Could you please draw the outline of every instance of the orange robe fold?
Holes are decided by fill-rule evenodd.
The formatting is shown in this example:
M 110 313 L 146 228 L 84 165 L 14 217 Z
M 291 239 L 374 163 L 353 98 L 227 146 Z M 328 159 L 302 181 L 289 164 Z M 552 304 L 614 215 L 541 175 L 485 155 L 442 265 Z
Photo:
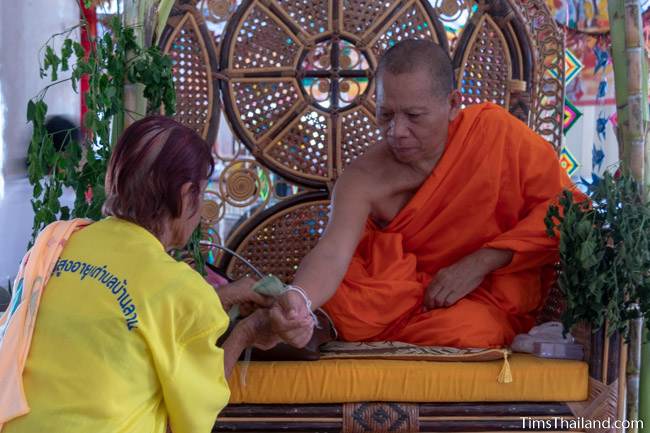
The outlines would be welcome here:
M 528 331 L 552 281 L 552 266 L 558 255 L 557 239 L 547 237 L 544 220 L 549 204 L 557 198 L 563 188 L 573 186 L 560 164 L 552 146 L 500 107 L 487 103 L 468 107 L 451 123 L 445 151 L 436 167 L 412 198 L 390 223 L 382 229 L 369 220 L 345 277 L 336 293 L 324 306 L 332 318 L 342 338 L 349 341 L 395 340 L 416 344 L 462 347 L 501 347 L 510 344 L 516 334 Z M 512 250 L 514 254 L 510 264 L 487 275 L 478 288 L 452 306 L 424 311 L 423 302 L 426 288 L 437 272 L 483 247 Z

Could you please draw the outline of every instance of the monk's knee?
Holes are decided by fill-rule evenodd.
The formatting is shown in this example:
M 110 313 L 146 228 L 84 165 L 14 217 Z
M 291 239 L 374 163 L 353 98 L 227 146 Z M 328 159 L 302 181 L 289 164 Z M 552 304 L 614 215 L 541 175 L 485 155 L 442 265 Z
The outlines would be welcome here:
M 510 344 L 515 335 L 515 332 L 510 324 L 506 313 L 495 307 L 484 305 L 477 305 L 473 312 L 468 312 L 470 320 L 466 327 L 465 331 L 460 339 L 459 347 L 474 347 L 478 348 L 497 347 L 504 347 Z

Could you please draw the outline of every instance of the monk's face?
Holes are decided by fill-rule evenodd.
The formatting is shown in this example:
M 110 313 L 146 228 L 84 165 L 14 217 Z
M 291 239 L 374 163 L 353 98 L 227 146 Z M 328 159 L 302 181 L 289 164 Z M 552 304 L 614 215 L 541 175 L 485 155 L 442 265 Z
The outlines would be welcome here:
M 449 122 L 455 118 L 460 108 L 460 100 L 456 91 L 444 96 L 434 94 L 430 76 L 425 69 L 407 73 L 393 74 L 387 71 L 383 73 L 377 83 L 377 118 L 384 137 L 393 156 L 399 161 L 405 163 L 430 159 L 435 161 L 442 154 L 447 138 Z

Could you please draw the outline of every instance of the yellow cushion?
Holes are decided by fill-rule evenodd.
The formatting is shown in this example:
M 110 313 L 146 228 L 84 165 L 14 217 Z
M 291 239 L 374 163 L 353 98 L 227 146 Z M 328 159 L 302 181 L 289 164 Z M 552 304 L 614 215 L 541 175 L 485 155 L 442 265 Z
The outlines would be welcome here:
M 231 394 L 230 403 L 255 403 L 262 404 L 285 403 L 332 403 L 373 401 L 418 402 L 546 401 L 582 401 L 588 398 L 588 364 L 580 361 L 556 360 L 544 359 L 522 354 L 514 354 L 509 358 L 513 381 L 507 384 L 498 383 L 497 379 L 504 361 L 468 362 L 443 362 L 366 359 L 362 360 L 346 359 L 285 362 L 250 362 L 246 376 L 246 385 L 241 384 L 240 372 L 241 364 L 237 366 L 230 380 Z

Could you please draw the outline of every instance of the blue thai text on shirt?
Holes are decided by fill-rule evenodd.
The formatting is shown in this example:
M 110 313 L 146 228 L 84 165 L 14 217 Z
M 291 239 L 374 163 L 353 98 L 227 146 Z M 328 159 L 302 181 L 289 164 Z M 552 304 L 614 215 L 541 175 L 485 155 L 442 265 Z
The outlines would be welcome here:
M 126 324 L 129 331 L 137 327 L 138 321 L 138 317 L 135 305 L 127 289 L 127 280 L 119 278 L 109 271 L 106 265 L 98 266 L 79 261 L 59 259 L 56 264 L 53 271 L 53 276 L 60 277 L 61 273 L 78 273 L 81 281 L 87 278 L 94 279 L 111 291 L 118 302 L 126 321 Z

